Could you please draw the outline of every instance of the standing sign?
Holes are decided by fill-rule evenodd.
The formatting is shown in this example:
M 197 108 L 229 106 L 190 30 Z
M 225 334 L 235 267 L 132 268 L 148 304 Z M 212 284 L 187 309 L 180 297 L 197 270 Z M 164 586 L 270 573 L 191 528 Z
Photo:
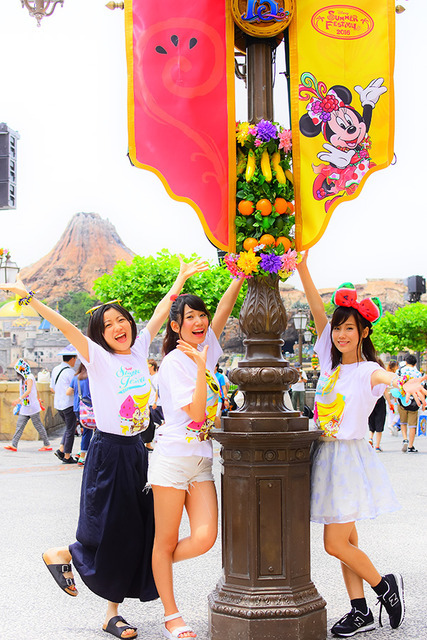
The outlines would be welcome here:
M 352 3 L 340 3 L 323 0 L 304 0 L 296 3 L 295 12 L 289 28 L 290 42 L 291 106 L 293 141 L 293 169 L 295 178 L 296 242 L 298 249 L 307 249 L 319 240 L 326 228 L 332 213 L 339 203 L 357 197 L 370 174 L 389 165 L 393 158 L 394 130 L 394 92 L 393 85 L 395 0 L 376 2 L 369 0 L 356 0 Z
M 130 159 L 135 166 L 150 170 L 158 175 L 172 198 L 189 203 L 197 212 L 206 234 L 213 244 L 224 250 L 233 250 L 235 245 L 235 232 L 234 228 L 236 165 L 234 95 L 234 27 L 227 0 L 194 0 L 164 0 L 157 2 L 142 0 L 129 0 L 125 5 L 126 40 L 128 72 L 128 118 Z

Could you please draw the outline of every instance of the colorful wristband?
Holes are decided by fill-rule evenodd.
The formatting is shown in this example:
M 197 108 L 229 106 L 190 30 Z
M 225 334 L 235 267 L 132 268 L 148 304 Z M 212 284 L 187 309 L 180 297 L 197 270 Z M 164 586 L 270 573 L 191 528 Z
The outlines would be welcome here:
M 35 294 L 34 292 L 30 290 L 27 296 L 23 297 L 18 300 L 18 304 L 21 306 L 24 305 L 28 305 L 31 301 Z

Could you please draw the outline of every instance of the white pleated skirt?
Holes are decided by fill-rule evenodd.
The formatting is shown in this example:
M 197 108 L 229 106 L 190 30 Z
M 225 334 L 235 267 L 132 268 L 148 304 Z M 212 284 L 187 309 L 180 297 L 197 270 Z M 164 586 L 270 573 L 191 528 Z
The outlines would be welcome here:
M 324 524 L 344 523 L 374 518 L 381 514 L 396 511 L 400 508 L 386 471 L 377 454 L 366 440 L 341 440 L 336 439 L 329 441 L 320 440 L 316 443 L 312 461 L 311 484 L 311 521 Z

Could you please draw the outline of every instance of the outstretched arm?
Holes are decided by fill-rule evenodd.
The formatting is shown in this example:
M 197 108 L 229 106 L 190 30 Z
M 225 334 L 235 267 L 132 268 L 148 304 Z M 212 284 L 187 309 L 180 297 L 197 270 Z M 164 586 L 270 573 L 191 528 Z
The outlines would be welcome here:
M 219 302 L 211 325 L 218 340 L 230 315 L 236 302 L 239 293 L 244 279 L 242 278 L 232 280 L 232 281 Z
M 87 360 L 89 360 L 89 351 L 87 338 L 83 335 L 81 331 L 65 318 L 55 311 L 40 301 L 33 297 L 29 303 L 32 308 L 36 311 L 44 318 L 62 332 L 68 340 L 82 355 Z M 23 298 L 29 295 L 24 283 L 18 278 L 15 284 L 0 284 L 0 290 L 10 291 Z
M 208 270 L 209 266 L 206 262 L 198 260 L 198 259 L 188 263 L 185 263 L 179 255 L 180 267 L 179 273 L 171 288 L 161 301 L 157 305 L 153 314 L 147 325 L 152 341 L 167 319 L 172 303 L 171 296 L 175 295 L 179 295 L 187 279 L 193 275 Z
M 314 319 L 317 335 L 320 337 L 328 322 L 327 316 L 325 311 L 323 302 L 312 280 L 307 264 L 308 251 L 306 251 L 297 267 L 300 278 L 303 285 L 307 301 Z
M 372 388 L 378 384 L 385 384 L 393 386 L 393 388 L 397 389 L 401 388 L 406 395 L 406 399 L 408 402 L 412 395 L 417 405 L 425 409 L 427 392 L 424 388 L 421 383 L 427 380 L 427 375 L 417 378 L 412 378 L 405 383 L 402 388 L 399 382 L 399 375 L 394 372 L 388 372 L 381 368 L 374 370 L 371 376 L 371 386 Z

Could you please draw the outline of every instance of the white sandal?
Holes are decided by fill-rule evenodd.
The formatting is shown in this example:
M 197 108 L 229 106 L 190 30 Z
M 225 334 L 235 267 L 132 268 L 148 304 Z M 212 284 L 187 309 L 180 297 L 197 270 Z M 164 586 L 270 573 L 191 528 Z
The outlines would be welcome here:
M 179 638 L 180 634 L 187 632 L 190 632 L 194 633 L 194 630 L 190 627 L 186 625 L 175 628 L 171 633 L 163 624 L 162 628 L 164 636 L 170 640 L 175 640 Z M 178 612 L 164 617 L 164 623 L 181 617 L 181 614 Z M 197 635 L 194 639 L 196 640 Z

